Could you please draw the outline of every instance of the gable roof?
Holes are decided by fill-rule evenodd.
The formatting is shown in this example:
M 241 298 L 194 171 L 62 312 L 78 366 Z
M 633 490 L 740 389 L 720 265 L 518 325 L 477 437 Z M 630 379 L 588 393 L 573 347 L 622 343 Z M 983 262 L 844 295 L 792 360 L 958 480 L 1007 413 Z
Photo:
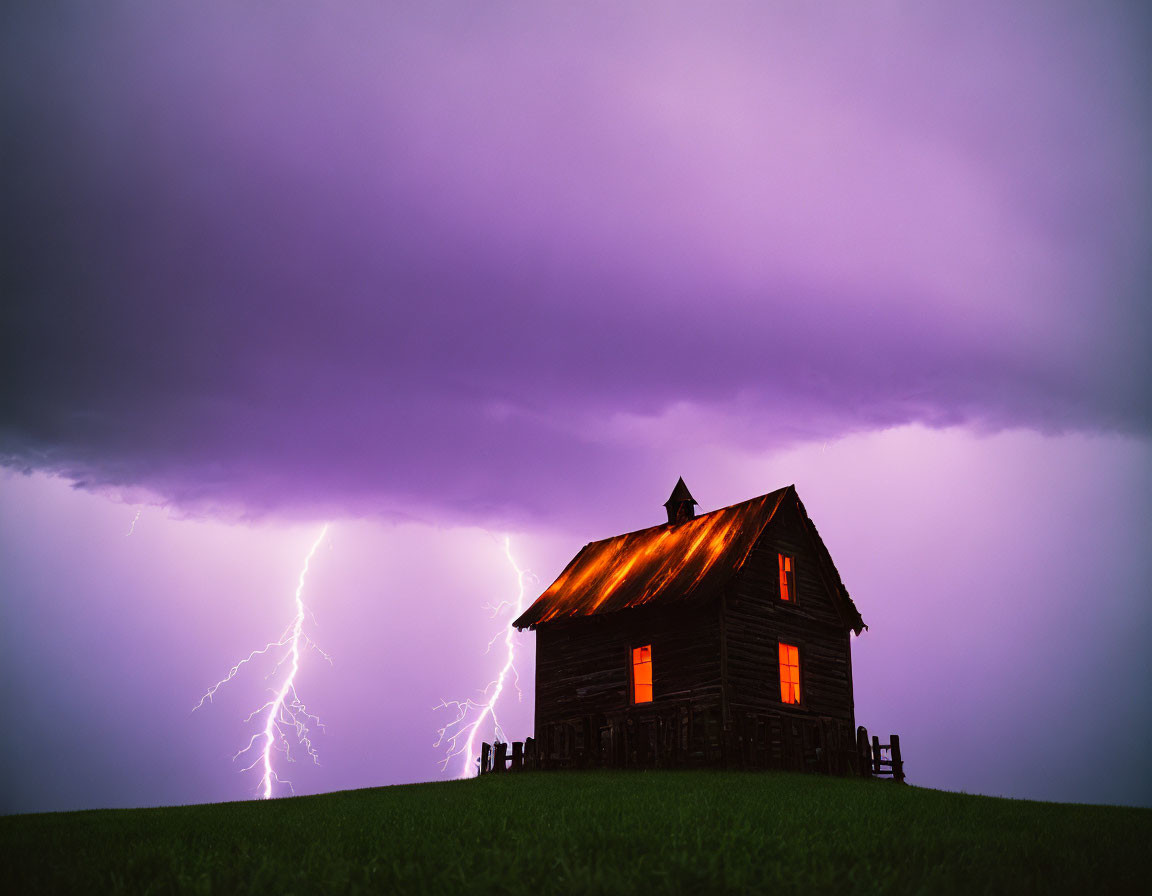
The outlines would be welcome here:
M 660 525 L 588 544 L 578 553 L 547 590 L 512 624 L 519 630 L 562 619 L 603 614 L 657 603 L 662 606 L 703 600 L 717 595 L 738 571 L 789 493 L 796 496 L 793 485 L 746 501 L 706 513 L 685 522 Z M 823 576 L 847 605 L 841 608 L 846 624 L 858 632 L 864 626 L 818 534 L 800 505 L 802 516 L 813 535 Z

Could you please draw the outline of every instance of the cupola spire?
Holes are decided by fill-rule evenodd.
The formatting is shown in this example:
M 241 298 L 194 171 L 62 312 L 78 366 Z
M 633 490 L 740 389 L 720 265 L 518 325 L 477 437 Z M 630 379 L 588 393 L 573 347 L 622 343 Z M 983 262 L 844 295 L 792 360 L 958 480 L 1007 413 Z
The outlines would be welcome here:
M 688 489 L 681 476 L 677 482 L 669 498 L 665 503 L 668 517 L 668 522 L 673 524 L 683 522 L 694 518 L 696 501 Z

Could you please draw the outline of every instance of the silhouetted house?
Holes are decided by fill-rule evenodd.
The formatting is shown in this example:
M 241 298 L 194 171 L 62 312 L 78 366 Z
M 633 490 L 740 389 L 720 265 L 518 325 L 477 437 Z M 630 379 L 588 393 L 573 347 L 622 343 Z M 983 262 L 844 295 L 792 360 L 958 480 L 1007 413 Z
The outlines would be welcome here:
M 793 486 L 695 517 L 695 501 L 681 478 L 666 503 L 668 523 L 586 545 L 514 625 L 536 630 L 535 740 L 542 767 L 718 765 L 807 769 L 846 774 L 857 767 L 850 636 L 866 627 Z

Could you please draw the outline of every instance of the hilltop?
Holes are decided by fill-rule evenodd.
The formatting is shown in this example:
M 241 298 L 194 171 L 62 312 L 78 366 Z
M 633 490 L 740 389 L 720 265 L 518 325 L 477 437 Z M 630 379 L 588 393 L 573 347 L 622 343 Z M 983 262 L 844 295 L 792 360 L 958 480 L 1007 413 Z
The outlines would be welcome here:
M 1152 840 L 1152 810 L 1033 802 L 955 794 L 877 781 L 786 774 L 712 771 L 548 773 L 493 776 L 468 781 L 407 785 L 280 800 L 151 809 L 87 811 L 0 818 L 0 838 L 7 856 L 0 867 L 0 881 L 6 892 L 395 893 L 816 893 L 1142 892 L 1147 883 L 1146 853 Z

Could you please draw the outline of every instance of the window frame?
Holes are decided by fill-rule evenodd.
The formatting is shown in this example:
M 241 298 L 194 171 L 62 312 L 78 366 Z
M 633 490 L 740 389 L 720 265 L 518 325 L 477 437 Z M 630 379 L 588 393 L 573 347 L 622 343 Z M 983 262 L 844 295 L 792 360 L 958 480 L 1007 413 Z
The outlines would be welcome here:
M 796 578 L 796 570 L 797 566 L 795 553 L 790 553 L 783 550 L 777 549 L 778 565 L 776 580 L 778 603 L 796 605 L 798 601 Z M 786 581 L 789 586 L 789 596 L 785 599 L 781 585 L 780 574 L 786 572 L 788 577 Z M 784 560 L 790 561 L 791 568 L 786 571 L 781 568 Z
M 641 706 L 653 703 L 655 698 L 653 646 L 651 640 L 644 643 L 633 642 L 628 652 L 629 686 L 628 693 L 630 706 Z M 635 662 L 635 652 L 646 647 L 649 651 L 647 663 L 649 667 L 649 699 L 642 701 L 637 700 L 636 666 L 645 664 Z
M 787 642 L 778 637 L 777 642 L 778 647 L 777 654 L 777 690 L 779 703 L 785 707 L 802 707 L 806 705 L 803 667 L 804 663 L 803 656 L 804 650 L 802 644 Z M 796 676 L 795 685 L 797 699 L 793 702 L 786 701 L 783 694 L 784 678 L 783 673 L 785 666 L 780 657 L 780 647 L 789 647 L 796 651 Z

